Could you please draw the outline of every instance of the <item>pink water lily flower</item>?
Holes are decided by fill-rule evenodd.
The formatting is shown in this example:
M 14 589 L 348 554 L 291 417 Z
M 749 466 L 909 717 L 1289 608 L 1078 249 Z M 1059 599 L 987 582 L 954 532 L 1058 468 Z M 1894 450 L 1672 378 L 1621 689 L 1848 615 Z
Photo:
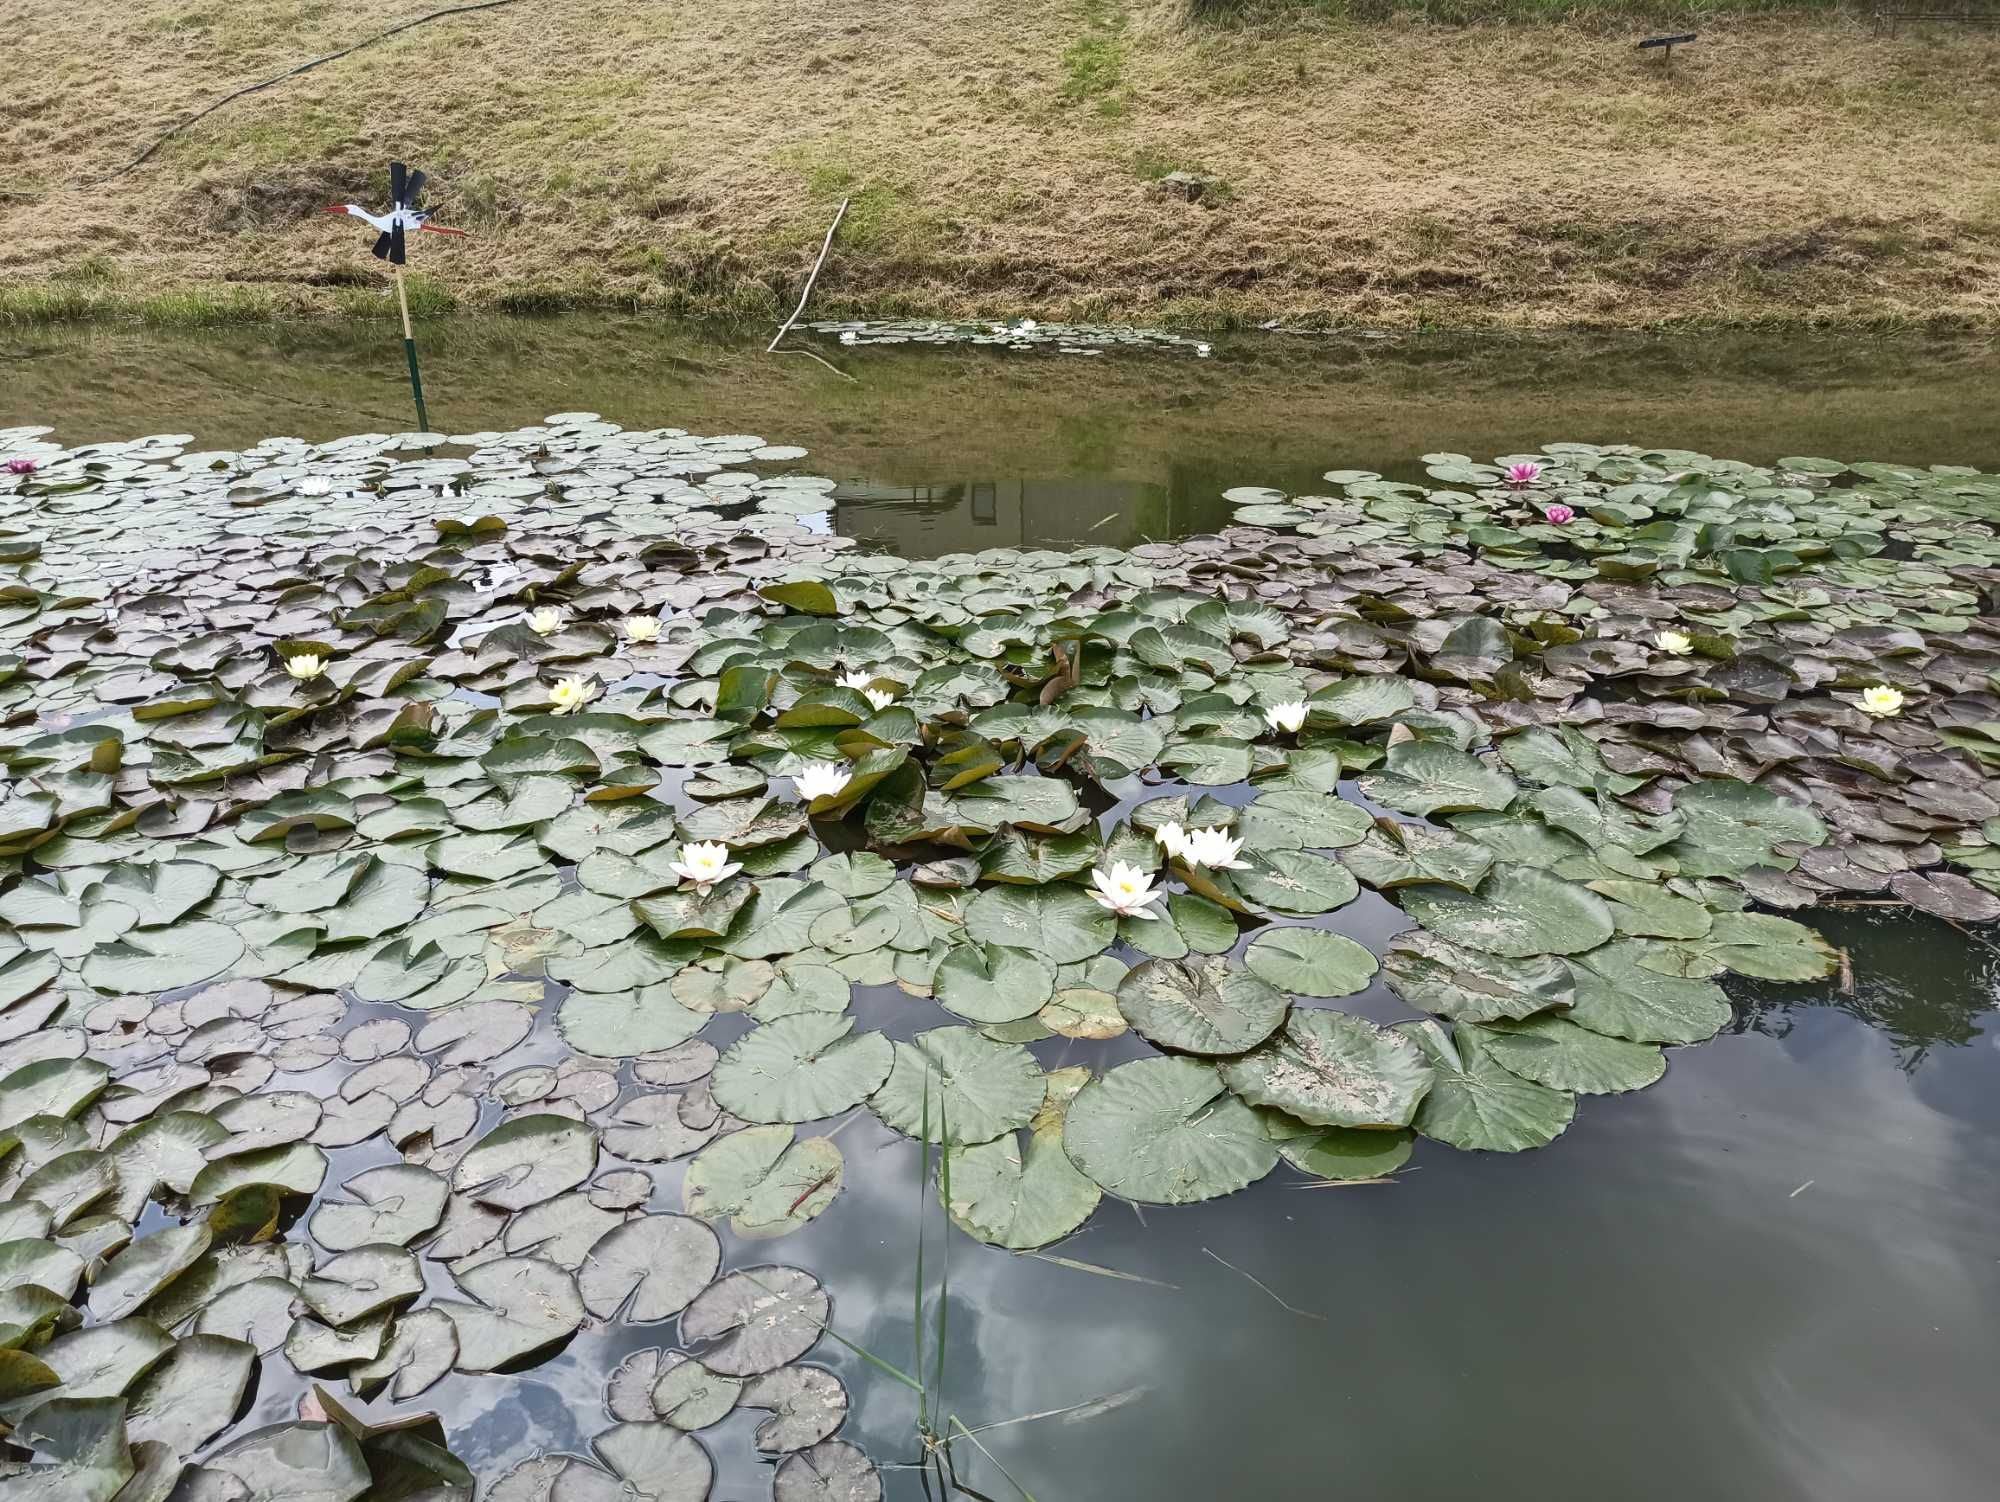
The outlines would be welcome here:
M 6 468 L 8 473 L 14 475 L 26 475 L 35 473 L 38 467 L 34 460 L 23 458 L 17 458 L 7 461 Z
M 1571 507 L 1559 503 L 1545 507 L 1543 514 L 1546 521 L 1554 525 L 1564 525 L 1573 520 L 1576 514 Z
M 1509 486 L 1517 489 L 1525 487 L 1535 482 L 1541 476 L 1542 468 L 1537 462 L 1523 462 L 1509 466 L 1506 472 L 1506 481 Z

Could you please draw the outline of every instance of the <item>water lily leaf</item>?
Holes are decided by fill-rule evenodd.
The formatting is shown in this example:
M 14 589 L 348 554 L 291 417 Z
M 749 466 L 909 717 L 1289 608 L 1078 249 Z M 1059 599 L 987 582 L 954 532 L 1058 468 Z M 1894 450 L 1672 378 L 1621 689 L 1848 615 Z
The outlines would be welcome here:
M 1241 810 L 1233 830 L 1250 848 L 1259 850 L 1335 848 L 1356 845 L 1375 825 L 1367 810 L 1339 799 L 1305 791 L 1272 791 L 1263 793 Z
M 632 901 L 631 911 L 664 939 L 719 939 L 729 932 L 740 911 L 757 893 L 748 880 L 735 880 L 705 889 L 697 887 Z
M 1617 932 L 1622 935 L 1696 940 L 1708 934 L 1713 916 L 1704 904 L 1687 897 L 1674 895 L 1655 883 L 1622 879 L 1605 879 L 1588 883 L 1591 889 L 1608 900 Z
M 1564 961 L 1544 954 L 1514 960 L 1453 945 L 1428 932 L 1416 931 L 1397 936 L 1383 956 L 1390 987 L 1414 1007 L 1456 1020 L 1479 1022 L 1526 1017 L 1548 1009 L 1570 1005 L 1575 995 L 1571 971 Z
M 1345 727 L 1356 727 L 1396 719 L 1415 706 L 1415 692 L 1408 682 L 1396 676 L 1385 674 L 1347 678 L 1314 693 L 1308 701 L 1311 723 Z
M 1757 785 L 1730 780 L 1703 780 L 1682 789 L 1675 795 L 1674 808 L 1684 819 L 1679 839 L 1667 849 L 1687 876 L 1734 877 L 1756 866 L 1792 867 L 1793 859 L 1776 853 L 1778 844 L 1817 846 L 1827 841 L 1826 827 L 1814 813 Z
M 1098 1185 L 1078 1171 L 1063 1148 L 1063 1133 L 1070 1102 L 1090 1077 L 1087 1067 L 1071 1067 L 1045 1076 L 1045 1099 L 1032 1120 L 1025 1144 L 1011 1131 L 983 1144 L 950 1146 L 950 1198 L 944 1205 L 955 1224 L 977 1239 L 1013 1250 L 1029 1250 L 1056 1242 L 1079 1228 L 1095 1210 L 1102 1196 Z M 945 1176 L 941 1166 L 938 1176 L 939 1195 L 944 1198 Z
M 231 1424 L 257 1365 L 258 1350 L 248 1342 L 211 1334 L 195 1334 L 178 1341 L 165 1361 L 153 1369 L 131 1395 L 127 1421 L 128 1435 L 135 1442 L 150 1440 L 162 1443 L 178 1455 L 191 1455 Z
M 1282 915 L 1302 916 L 1331 912 L 1353 900 L 1360 891 L 1354 875 L 1335 861 L 1302 851 L 1279 850 L 1275 851 L 1246 851 L 1243 857 L 1249 868 L 1228 873 L 1238 894 Z
M 619 1105 L 605 1133 L 604 1145 L 611 1153 L 634 1162 L 664 1162 L 698 1150 L 717 1134 L 713 1120 L 695 1126 L 682 1118 L 683 1097 L 673 1094 L 640 1095 Z
M 1103 951 L 1115 939 L 1117 920 L 1079 887 L 1063 883 L 1040 887 L 998 886 L 979 891 L 966 910 L 965 932 L 974 941 L 1028 952 L 1052 964 L 1066 964 L 1088 959 Z
M 683 1340 L 695 1347 L 695 1355 L 710 1370 L 728 1377 L 755 1377 L 800 1359 L 818 1342 L 830 1314 L 831 1303 L 819 1282 L 801 1269 L 767 1264 L 738 1270 L 717 1280 L 699 1294 L 682 1313 L 679 1328 Z
M 431 1170 L 408 1164 L 391 1164 L 358 1173 L 342 1187 L 356 1203 L 324 1201 L 312 1213 L 308 1226 L 315 1240 L 331 1251 L 343 1251 L 371 1243 L 407 1244 L 438 1225 L 450 1192 L 445 1180 Z
M 415 1256 L 400 1246 L 373 1243 L 340 1253 L 330 1259 L 300 1285 L 301 1300 L 330 1325 L 340 1328 L 421 1294 L 425 1284 Z
M 578 1276 L 578 1288 L 585 1306 L 600 1319 L 620 1317 L 629 1322 L 650 1323 L 682 1311 L 715 1277 L 721 1259 L 720 1241 L 705 1223 L 688 1215 L 652 1214 L 627 1222 L 609 1232 L 592 1247 Z
M 728 1219 L 738 1237 L 761 1240 L 796 1230 L 825 1210 L 841 1190 L 843 1160 L 837 1145 L 823 1137 L 797 1142 L 789 1125 L 749 1127 L 716 1140 L 689 1163 L 683 1183 L 683 1209 L 705 1220 Z
M 1490 870 L 1496 853 L 1482 843 L 1445 829 L 1385 820 L 1372 827 L 1364 840 L 1341 853 L 1340 860 L 1354 875 L 1380 890 L 1425 883 L 1435 883 L 1473 891 Z
M 415 1037 L 416 1051 L 426 1054 L 444 1050 L 434 1064 L 443 1069 L 487 1062 L 511 1050 L 528 1037 L 534 1026 L 535 1013 L 531 1007 L 514 1001 L 491 1000 L 471 1002 L 449 1008 L 424 1024 Z
M 459 1288 L 479 1303 L 439 1301 L 432 1306 L 451 1320 L 458 1340 L 457 1370 L 474 1375 L 499 1370 L 541 1354 L 569 1338 L 586 1316 L 573 1276 L 550 1261 L 531 1257 L 507 1257 L 477 1265 L 458 1275 Z
M 204 1468 L 234 1478 L 243 1490 L 224 1494 L 233 1502 L 356 1502 L 371 1488 L 371 1477 L 359 1443 L 335 1424 L 303 1423 L 257 1431 L 203 1462 Z
M 69 1248 L 37 1238 L 0 1242 L 0 1294 L 9 1294 L 24 1288 L 39 1288 L 66 1300 L 73 1295 L 84 1270 L 83 1258 Z
M 710 1014 L 690 1010 L 674 998 L 668 985 L 655 985 L 628 992 L 599 993 L 578 991 L 565 998 L 557 1014 L 557 1024 L 565 1041 L 580 1053 L 602 1058 L 622 1058 L 674 1048 L 697 1034 L 710 1021 Z
M 1232 967 L 1227 960 L 1215 956 L 1193 964 L 1155 959 L 1133 968 L 1118 989 L 1118 1009 L 1134 1030 L 1163 1048 L 1208 1055 L 1238 1054 L 1259 1044 L 1280 1027 L 1289 1004 L 1282 992 L 1250 972 Z
M 1323 1009 L 1294 1009 L 1279 1032 L 1253 1051 L 1218 1065 L 1221 1077 L 1237 1095 L 1254 1105 L 1275 1107 L 1307 1125 L 1388 1128 L 1408 1126 L 1432 1079 L 1432 1072 L 1409 1040 L 1363 1019 Z
M 705 1502 L 713 1480 L 714 1465 L 699 1440 L 666 1422 L 632 1422 L 618 1424 L 597 1435 L 591 1443 L 598 1457 L 625 1483 L 617 1495 L 643 1496 L 654 1502 Z
M 936 998 L 946 1009 L 971 1021 L 990 1024 L 1015 1021 L 1037 1013 L 1054 995 L 1055 975 L 1052 967 L 1025 950 L 990 943 L 957 946 L 937 966 L 934 979 Z
M 1719 913 L 1704 939 L 1674 943 L 1655 940 L 1640 952 L 1640 965 L 1677 977 L 1704 978 L 1726 969 L 1772 981 L 1801 982 L 1830 976 L 1838 967 L 1838 955 L 1815 931 L 1792 920 L 1765 914 Z
M 175 1348 L 175 1340 L 148 1319 L 122 1317 L 60 1334 L 40 1350 L 38 1358 L 59 1376 L 65 1398 L 119 1398 Z M 18 1401 L 33 1405 L 34 1398 Z
M 120 1397 L 92 1399 L 57 1397 L 42 1404 L 19 1424 L 11 1438 L 18 1445 L 54 1460 L 29 1466 L 7 1479 L 8 1502 L 110 1502 L 133 1477 L 135 1470 L 125 1424 L 126 1402 Z
M 1574 1095 L 1530 1082 L 1501 1066 L 1489 1054 L 1475 1029 L 1462 1025 L 1449 1034 L 1435 1021 L 1401 1025 L 1431 1064 L 1436 1077 L 1413 1122 L 1419 1134 L 1467 1150 L 1515 1152 L 1546 1145 L 1566 1129 L 1574 1115 Z
M 1045 1088 L 1041 1070 L 1024 1047 L 993 1042 L 969 1027 L 943 1027 L 919 1033 L 909 1042 L 895 1043 L 895 1061 L 887 1079 L 869 1102 L 883 1122 L 903 1134 L 937 1142 L 978 1143 L 1026 1124 L 1043 1103 Z
M 189 1202 L 196 1206 L 214 1204 L 231 1191 L 247 1185 L 268 1184 L 293 1195 L 314 1195 L 325 1177 L 328 1158 L 317 1146 L 301 1142 L 212 1161 L 197 1175 L 189 1191 Z
M 1268 929 L 1256 937 L 1244 953 L 1244 964 L 1253 975 L 1283 990 L 1301 995 L 1328 998 L 1348 996 L 1365 989 L 1378 969 L 1378 962 L 1366 947 L 1340 935 L 1313 928 Z
M 1498 864 L 1473 895 L 1443 886 L 1426 885 L 1404 888 L 1399 896 L 1405 909 L 1421 926 L 1455 944 L 1512 959 L 1548 954 L 1571 955 L 1592 949 L 1612 938 L 1614 927 L 1608 905 L 1587 889 L 1531 867 Z
M 1192 1059 L 1165 1057 L 1126 1062 L 1083 1087 L 1071 1104 L 1062 1140 L 1076 1168 L 1110 1192 L 1145 1203 L 1182 1204 L 1230 1193 L 1260 1179 L 1274 1167 L 1279 1156 L 1254 1112 L 1229 1092 L 1213 1066 Z
M 849 899 L 871 896 L 889 887 L 895 879 L 895 865 L 878 855 L 863 851 L 830 856 L 815 863 L 809 873 L 811 880 Z
M 50 1212 L 52 1228 L 59 1233 L 117 1187 L 117 1173 L 112 1160 L 106 1154 L 86 1149 L 58 1155 L 37 1167 L 21 1184 L 16 1194 L 42 1205 Z
M 1667 1065 L 1658 1045 L 1610 1038 L 1552 1014 L 1517 1021 L 1488 1024 L 1481 1042 L 1489 1056 L 1513 1073 L 1539 1084 L 1583 1094 L 1612 1094 L 1645 1088 L 1663 1076 Z
M 1605 763 L 1596 743 L 1568 725 L 1555 728 L 1533 727 L 1499 741 L 1499 754 L 1516 776 L 1528 782 L 1545 786 L 1560 785 L 1623 796 L 1643 785 L 1644 779 L 1613 772 Z
M 773 1416 L 759 1424 L 754 1437 L 755 1447 L 763 1454 L 783 1454 L 811 1447 L 838 1431 L 850 1410 L 847 1389 L 834 1373 L 811 1365 L 791 1365 L 760 1376 L 741 1386 L 740 1403 L 745 1408 L 770 1411 Z
M 212 1234 L 207 1224 L 196 1222 L 185 1225 L 167 1226 L 135 1240 L 112 1258 L 95 1278 L 88 1301 L 91 1316 L 98 1321 L 117 1321 L 137 1310 L 201 1258 L 211 1244 Z
M 498 1209 L 520 1210 L 575 1187 L 589 1178 L 597 1163 L 598 1139 L 590 1126 L 561 1115 L 533 1114 L 506 1121 L 485 1136 L 462 1157 L 453 1173 L 452 1188 Z
M 1614 942 L 1570 962 L 1575 1001 L 1567 1016 L 1581 1025 L 1608 1036 L 1645 1042 L 1685 1044 L 1706 1041 L 1731 1021 L 1732 1010 L 1725 994 L 1710 980 L 1672 977 L 1645 963 L 1651 948 L 1641 940 Z
M 110 1078 L 110 1069 L 98 1061 L 80 1058 L 48 1058 L 29 1063 L 0 1078 L 0 1131 L 13 1128 L 34 1117 L 73 1118 L 101 1093 Z
M 227 972 L 244 956 L 245 942 L 237 930 L 218 923 L 192 921 L 154 930 L 131 930 L 113 944 L 102 946 L 83 961 L 82 977 L 90 986 L 112 993 L 153 993 L 196 984 Z
M 851 1036 L 855 1019 L 844 1015 L 801 1013 L 763 1024 L 742 1037 L 720 1057 L 711 1079 L 715 1099 L 723 1108 L 747 1121 L 764 1123 L 809 1121 L 833 1115 L 858 1104 L 876 1091 L 887 1077 L 895 1057 L 890 1041 L 880 1033 L 871 1031 Z
M 1361 791 L 1367 798 L 1407 814 L 1459 813 L 1469 809 L 1501 810 L 1514 801 L 1519 785 L 1507 774 L 1473 756 L 1436 741 L 1412 740 L 1390 747 L 1382 770 L 1361 779 Z
M 261 1356 L 270 1354 L 283 1346 L 293 1322 L 291 1310 L 298 1294 L 295 1285 L 277 1276 L 263 1276 L 232 1284 L 216 1292 L 212 1287 L 201 1290 L 212 1295 L 201 1309 L 195 1324 L 196 1334 L 225 1336 L 252 1345 Z M 162 1305 L 178 1299 L 186 1285 L 205 1283 L 200 1263 L 172 1287 Z M 154 1304 L 148 1308 L 163 1318 L 171 1311 Z
M 827 887 L 785 878 L 762 880 L 752 899 L 738 911 L 725 939 L 715 947 L 739 958 L 771 958 L 809 948 L 812 925 L 823 916 L 844 906 L 845 899 Z
M 1414 1133 L 1408 1130 L 1396 1131 L 1363 1128 L 1311 1126 L 1274 1109 L 1261 1112 L 1266 1129 L 1287 1163 L 1305 1173 L 1324 1180 L 1343 1181 L 1384 1177 L 1401 1167 L 1411 1155 Z
M 405 1312 L 396 1318 L 389 1337 L 377 1358 L 352 1366 L 347 1374 L 358 1395 L 367 1397 L 387 1383 L 389 1398 L 399 1402 L 415 1398 L 451 1371 L 459 1356 L 457 1328 L 452 1319 L 439 1309 L 429 1308 Z
M 881 1502 L 883 1488 L 876 1467 L 859 1447 L 832 1438 L 788 1456 L 779 1466 L 773 1480 L 773 1502 Z

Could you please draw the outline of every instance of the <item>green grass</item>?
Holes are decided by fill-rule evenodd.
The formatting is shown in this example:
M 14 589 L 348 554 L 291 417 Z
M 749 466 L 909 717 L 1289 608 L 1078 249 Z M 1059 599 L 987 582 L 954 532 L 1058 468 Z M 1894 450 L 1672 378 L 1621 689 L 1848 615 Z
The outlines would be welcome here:
M 1084 31 L 1060 55 L 1063 79 L 1058 95 L 1069 104 L 1093 104 L 1099 114 L 1109 117 L 1121 116 L 1126 106 L 1125 71 L 1127 58 L 1124 12 L 1111 0 L 1085 0 L 1083 11 Z

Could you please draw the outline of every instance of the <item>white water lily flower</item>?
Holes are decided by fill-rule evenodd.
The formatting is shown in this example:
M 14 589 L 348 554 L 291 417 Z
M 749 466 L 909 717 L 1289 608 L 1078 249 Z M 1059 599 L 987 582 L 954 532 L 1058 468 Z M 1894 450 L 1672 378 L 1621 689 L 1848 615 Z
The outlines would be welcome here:
M 895 703 L 896 695 L 893 691 L 874 688 L 870 687 L 862 690 L 864 696 L 875 710 L 880 711 Z
M 660 638 L 660 622 L 655 615 L 636 614 L 625 618 L 623 628 L 626 639 L 631 643 L 640 644 L 655 642 Z
M 706 886 L 725 879 L 741 870 L 741 864 L 729 861 L 729 847 L 719 842 L 683 843 L 679 848 L 679 860 L 670 863 L 670 869 L 684 880 L 702 886 Z
M 865 691 L 873 680 L 874 675 L 866 671 L 853 671 L 841 675 L 836 681 L 839 686 L 859 691 Z
M 1196 346 L 1195 352 L 1198 358 L 1207 358 L 1212 354 L 1211 346 L 1206 343 L 1201 343 Z
M 1265 711 L 1264 717 L 1273 730 L 1289 733 L 1300 730 L 1308 715 L 1307 705 L 1302 701 L 1290 701 L 1275 705 Z
M 854 346 L 858 341 L 856 332 L 851 331 L 843 331 L 839 336 L 839 342 L 844 345 Z
M 1189 865 L 1214 869 L 1248 869 L 1250 864 L 1238 858 L 1242 845 L 1242 839 L 1230 836 L 1224 829 L 1202 829 L 1189 833 L 1184 858 Z
M 806 762 L 794 779 L 799 795 L 809 803 L 823 797 L 836 797 L 845 789 L 851 779 L 850 774 L 838 764 L 815 762 Z
M 1155 831 L 1154 839 L 1171 856 L 1177 858 L 1186 858 L 1189 846 L 1189 834 L 1178 821 L 1170 821 Z
M 1092 870 L 1092 880 L 1096 890 L 1090 894 L 1099 904 L 1119 916 L 1150 920 L 1161 916 L 1149 906 L 1166 894 L 1155 889 L 1151 875 L 1128 863 L 1115 862 L 1108 873 L 1102 868 Z
M 292 678 L 303 681 L 317 678 L 325 672 L 325 659 L 321 655 L 312 653 L 301 653 L 284 659 L 285 669 Z
M 559 680 L 550 690 L 552 712 L 559 715 L 577 712 L 596 695 L 596 686 L 589 680 L 579 676 L 571 676 Z
M 1686 634 L 1672 630 L 1663 630 L 1656 635 L 1655 644 L 1661 651 L 1673 656 L 1688 656 L 1693 650 L 1693 640 Z
M 1892 717 L 1899 714 L 1905 702 L 1905 694 L 1892 686 L 1876 685 L 1863 689 L 1859 706 L 1869 715 L 1880 718 Z
M 1036 320 L 1023 318 L 1018 326 L 1017 332 L 1024 333 L 1033 333 L 1038 327 Z
M 527 619 L 530 629 L 540 636 L 553 635 L 563 628 L 565 618 L 563 612 L 553 607 L 542 607 L 531 612 Z
M 323 476 L 309 476 L 301 477 L 295 484 L 295 492 L 301 497 L 322 497 L 330 494 L 332 490 L 332 482 Z

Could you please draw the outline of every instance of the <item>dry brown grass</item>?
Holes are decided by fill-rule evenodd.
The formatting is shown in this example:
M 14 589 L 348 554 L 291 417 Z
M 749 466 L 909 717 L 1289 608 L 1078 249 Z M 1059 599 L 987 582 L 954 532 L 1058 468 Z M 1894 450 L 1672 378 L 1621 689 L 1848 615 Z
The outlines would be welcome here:
M 397 153 L 431 170 L 440 214 L 478 237 L 420 245 L 420 264 L 466 302 L 520 308 L 597 302 L 764 316 L 793 294 L 838 200 L 855 200 L 816 306 L 851 311 L 1381 323 L 1638 324 L 1677 320 L 1995 321 L 2000 296 L 2000 37 L 1942 32 L 1885 40 L 1836 17 L 1710 23 L 1667 75 L 1617 34 L 1560 28 L 1272 27 L 1219 32 L 1186 24 L 1177 0 L 656 0 L 542 0 L 434 24 L 228 107 L 122 180 L 86 188 L 213 96 L 424 9 L 422 0 L 15 1 L 8 110 L 0 125 L 0 317 L 55 285 L 67 306 L 123 305 L 167 289 L 236 287 L 238 308 L 304 311 L 344 306 L 381 279 L 358 227 L 313 212 L 329 201 L 382 199 L 382 162 Z M 1149 178 L 1179 165 L 1223 178 L 1222 202 L 1194 206 L 1156 191 Z

